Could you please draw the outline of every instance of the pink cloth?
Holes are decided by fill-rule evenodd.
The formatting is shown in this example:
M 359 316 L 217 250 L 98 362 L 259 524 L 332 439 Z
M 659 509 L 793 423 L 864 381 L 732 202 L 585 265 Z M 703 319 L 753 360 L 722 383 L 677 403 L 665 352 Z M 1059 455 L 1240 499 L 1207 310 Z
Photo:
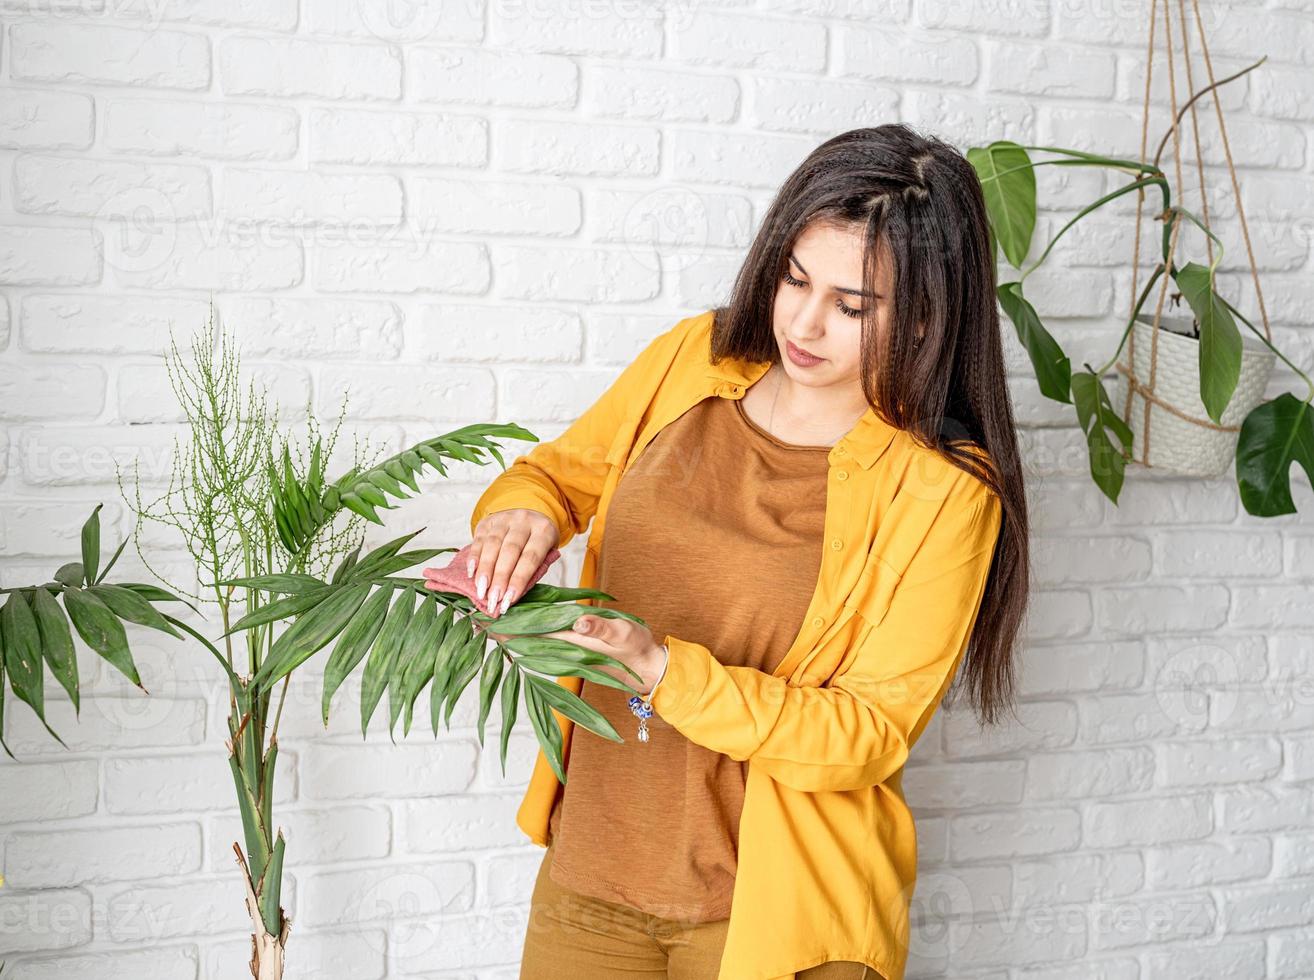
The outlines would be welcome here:
M 487 592 L 483 600 L 477 597 L 476 580 L 467 574 L 466 565 L 474 547 L 473 542 L 455 553 L 448 565 L 440 568 L 425 568 L 424 575 L 431 587 L 443 591 L 458 593 L 469 597 L 478 609 L 487 614 L 494 615 L 487 601 Z M 560 550 L 554 547 L 546 556 L 538 568 L 533 572 L 527 585 L 516 601 L 543 577 L 549 567 L 560 555 Z

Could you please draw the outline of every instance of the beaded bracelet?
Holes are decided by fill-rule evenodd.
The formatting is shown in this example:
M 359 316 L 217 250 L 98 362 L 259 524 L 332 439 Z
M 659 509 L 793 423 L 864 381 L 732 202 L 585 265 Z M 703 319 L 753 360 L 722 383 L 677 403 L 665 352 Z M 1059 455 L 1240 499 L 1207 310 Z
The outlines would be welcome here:
M 637 736 L 640 741 L 645 743 L 649 741 L 649 731 L 646 720 L 653 715 L 652 696 L 664 677 L 669 663 L 669 649 L 667 644 L 663 642 L 663 649 L 666 655 L 662 670 L 657 680 L 647 694 L 642 697 L 635 695 L 630 698 L 628 704 L 633 714 L 640 719 Z

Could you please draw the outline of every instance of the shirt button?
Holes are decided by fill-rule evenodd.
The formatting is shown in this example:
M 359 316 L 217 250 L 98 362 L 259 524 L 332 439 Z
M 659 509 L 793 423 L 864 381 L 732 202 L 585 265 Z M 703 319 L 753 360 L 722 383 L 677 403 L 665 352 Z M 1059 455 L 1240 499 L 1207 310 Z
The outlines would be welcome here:
M 835 451 L 837 455 L 845 455 L 846 451 L 845 447 L 841 445 L 835 446 Z
M 824 618 L 820 616 L 813 617 L 812 624 L 813 626 L 819 628 L 824 625 Z
M 831 541 L 831 546 L 832 550 L 838 551 L 843 547 L 843 543 L 841 539 L 836 538 Z
M 840 470 L 836 475 L 837 480 L 843 481 L 847 480 L 848 476 L 848 471 L 844 470 Z

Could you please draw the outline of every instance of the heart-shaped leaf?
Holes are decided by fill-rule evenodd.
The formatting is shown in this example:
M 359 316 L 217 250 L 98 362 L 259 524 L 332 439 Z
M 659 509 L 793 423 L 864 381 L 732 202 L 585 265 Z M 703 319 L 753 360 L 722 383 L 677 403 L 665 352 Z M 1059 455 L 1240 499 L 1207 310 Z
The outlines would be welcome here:
M 983 147 L 972 147 L 965 155 L 977 173 L 995 237 L 1011 265 L 1020 269 L 1030 249 L 1037 213 L 1036 178 L 1029 156 L 1023 147 L 1011 141 L 1000 140 Z
M 1091 371 L 1082 371 L 1072 376 L 1071 388 L 1080 424 L 1087 437 L 1092 478 L 1110 500 L 1116 503 L 1123 483 L 1126 461 L 1133 445 L 1133 433 L 1124 420 L 1116 413 L 1100 378 Z M 1110 430 L 1117 438 L 1121 447 L 1115 446 L 1109 435 Z
M 1070 403 L 1071 377 L 1070 361 L 1059 345 L 1045 328 L 1034 308 L 1022 295 L 1020 282 L 1001 283 L 996 289 L 1000 304 L 1013 323 L 1019 339 L 1029 355 L 1041 391 L 1045 396 L 1062 403 Z
M 1236 452 L 1236 473 L 1241 501 L 1249 514 L 1266 517 L 1296 512 L 1290 489 L 1290 469 L 1293 462 L 1300 465 L 1310 480 L 1314 482 L 1314 412 L 1309 401 L 1302 401 L 1285 392 L 1274 399 L 1261 403 L 1249 412 L 1241 425 Z

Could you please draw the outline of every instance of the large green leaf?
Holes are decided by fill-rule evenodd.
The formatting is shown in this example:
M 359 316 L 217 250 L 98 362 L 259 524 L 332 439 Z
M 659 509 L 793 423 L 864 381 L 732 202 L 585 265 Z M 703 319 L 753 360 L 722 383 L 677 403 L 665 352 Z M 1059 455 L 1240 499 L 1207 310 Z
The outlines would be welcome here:
M 995 237 L 1011 265 L 1020 269 L 1030 249 L 1037 213 L 1036 178 L 1029 156 L 1023 147 L 1011 141 L 1000 140 L 983 147 L 973 147 L 965 154 L 977 173 Z
M 358 581 L 366 578 L 376 580 L 425 562 L 442 553 L 458 549 L 448 548 L 421 549 L 402 552 L 396 555 L 376 561 L 372 561 L 367 567 L 363 562 L 346 575 L 347 581 Z
M 501 726 L 499 751 L 502 776 L 506 776 L 506 760 L 510 738 L 517 716 L 517 710 L 521 685 L 520 672 L 513 663 L 502 685 L 500 700 L 501 714 Z
M 540 694 L 559 712 L 595 734 L 615 742 L 624 741 L 609 720 L 584 700 L 556 683 L 543 682 L 537 688 Z
M 253 679 L 255 685 L 268 687 L 303 663 L 326 645 L 347 626 L 368 595 L 372 587 L 368 582 L 339 587 L 318 606 L 304 613 L 275 640 L 266 659 L 262 662 Z
M 518 664 L 521 668 L 555 676 L 579 676 L 601 686 L 606 686 L 632 694 L 637 693 L 633 687 L 615 677 L 595 668 L 564 657 L 545 655 L 525 655 L 518 658 Z M 616 665 L 625 666 L 618 661 L 613 661 Z
M 478 738 L 481 746 L 484 744 L 486 723 L 495 697 L 505 671 L 506 657 L 499 644 L 487 657 L 481 670 L 479 690 L 480 694 L 480 704 L 477 725 Z
M 1188 263 L 1176 272 L 1174 279 L 1191 308 L 1199 325 L 1200 333 L 1199 368 L 1201 380 L 1201 397 L 1210 418 L 1220 424 L 1222 415 L 1234 393 L 1240 377 L 1242 357 L 1242 340 L 1235 322 L 1227 307 L 1215 293 L 1212 269 L 1195 263 Z
M 42 653 L 53 675 L 69 695 L 75 709 L 75 714 L 80 712 L 80 691 L 77 660 L 69 621 L 56 599 L 45 588 L 37 588 L 32 592 L 32 604 L 40 635 Z
M 393 664 L 388 681 L 389 707 L 389 728 L 390 736 L 402 712 L 403 707 L 408 706 L 432 675 L 432 647 L 425 647 L 429 640 L 439 635 L 434 632 L 438 619 L 438 600 L 424 595 L 407 625 L 398 655 Z
M 455 707 L 461 695 L 470 682 L 480 673 L 484 659 L 487 655 L 487 637 L 482 633 L 473 633 L 461 650 L 446 693 L 444 724 L 450 731 L 450 722 Z
M 331 702 L 334 694 L 362 659 L 382 627 L 393 591 L 390 585 L 378 589 L 364 602 L 338 640 L 325 668 L 322 701 L 322 721 L 328 726 Z
M 331 595 L 338 591 L 339 587 L 325 586 L 321 588 L 286 596 L 258 607 L 232 624 L 222 637 L 247 629 L 268 624 L 275 621 L 299 615 L 317 606 Z
M 44 687 L 42 669 L 41 640 L 37 620 L 28 599 L 22 591 L 10 592 L 0 614 L 0 628 L 4 635 L 4 652 L 9 681 L 16 696 L 29 704 L 44 722 Z
M 597 589 L 559 586 L 540 581 L 531 587 L 516 604 L 576 601 L 583 599 L 595 599 L 607 601 L 614 601 L 616 597 Z M 605 607 L 590 608 L 591 612 L 602 614 Z
M 617 667 L 625 670 L 633 676 L 637 682 L 642 683 L 643 677 L 621 661 L 600 651 L 590 650 L 572 642 L 553 637 L 531 636 L 514 636 L 501 641 L 504 646 L 520 656 L 522 662 L 526 657 L 540 658 L 545 664 L 559 660 L 580 667 L 603 665 Z M 624 690 L 623 682 L 611 677 L 612 685 Z
M 4 737 L 5 727 L 6 676 L 3 629 L 0 625 L 0 745 L 11 759 L 15 758 Z
M 1047 397 L 1065 404 L 1071 402 L 1071 369 L 1069 359 L 1052 336 L 1045 328 L 1035 310 L 1022 294 L 1020 281 L 998 284 L 997 292 L 1001 306 L 1012 321 L 1020 341 L 1028 352 L 1041 392 Z
M 375 574 L 375 569 L 382 567 L 387 560 L 397 555 L 408 542 L 424 530 L 423 528 L 387 542 L 371 551 L 347 572 L 347 578 L 358 580 L 368 578 Z
M 472 622 L 468 616 L 457 616 L 434 652 L 433 682 L 430 691 L 430 707 L 431 727 L 436 736 L 439 730 L 443 709 L 448 695 L 455 685 L 455 678 L 460 674 L 463 664 L 463 657 L 475 633 Z M 486 638 L 480 633 L 480 640 L 486 643 Z
M 1241 500 L 1248 513 L 1258 516 L 1274 516 L 1296 512 L 1290 488 L 1290 469 L 1293 462 L 1300 465 L 1310 480 L 1314 483 L 1314 414 L 1309 401 L 1302 401 L 1285 392 L 1274 399 L 1261 403 L 1251 410 L 1242 423 L 1237 444 L 1236 473 Z
M 1082 371 L 1072 376 L 1071 388 L 1079 420 L 1087 439 L 1092 478 L 1110 500 L 1116 503 L 1124 480 L 1126 458 L 1133 448 L 1133 432 L 1113 408 L 1101 378 L 1089 371 Z M 1111 430 L 1121 444 L 1121 448 L 1116 447 L 1108 434 Z
M 473 615 L 476 622 L 500 634 L 538 634 L 569 629 L 580 616 L 593 612 L 592 608 L 576 603 L 554 603 L 526 602 L 522 601 L 511 606 L 500 618 L 481 613 Z
M 415 702 L 424 685 L 432 681 L 434 676 L 434 652 L 441 644 L 445 636 L 453 627 L 455 620 L 453 607 L 445 606 L 442 612 L 431 625 L 422 640 L 419 648 L 405 679 L 406 696 L 403 726 L 404 734 L 409 734 L 412 723 Z
M 126 582 L 128 583 L 116 583 L 122 588 L 129 589 L 151 602 L 180 602 L 199 614 L 199 610 L 196 606 L 184 599 L 157 586 L 149 584 Z
M 524 691 L 526 707 L 534 731 L 549 763 L 559 781 L 565 784 L 566 779 L 563 766 L 562 749 L 563 736 L 551 709 L 551 702 L 542 692 L 542 688 L 554 684 L 530 674 L 524 674 Z
M 183 638 L 152 605 L 136 591 L 116 585 L 101 583 L 85 590 L 100 599 L 121 619 L 168 633 L 179 639 Z
M 611 619 L 625 619 L 646 627 L 646 621 L 635 615 L 621 610 L 598 606 L 588 606 L 560 601 L 545 601 L 525 598 L 516 602 L 505 614 L 495 617 L 473 606 L 470 616 L 473 622 L 485 630 L 504 635 L 532 635 L 570 629 L 579 617 L 586 614 Z
M 361 701 L 361 719 L 362 735 L 367 734 L 369 720 L 376 708 L 391 675 L 392 665 L 400 649 L 405 632 L 415 608 L 416 593 L 408 589 L 403 589 L 397 595 L 370 652 L 363 675 Z
M 85 584 L 90 585 L 95 582 L 98 568 L 100 545 L 100 529 L 99 512 L 104 504 L 97 504 L 83 526 L 81 532 L 81 547 L 85 578 Z
M 274 573 L 264 575 L 230 579 L 217 583 L 221 586 L 233 586 L 257 589 L 274 593 L 292 595 L 326 589 L 331 583 L 326 583 L 311 575 L 299 573 Z
M 383 523 L 378 517 L 375 507 L 364 501 L 361 497 L 354 493 L 345 491 L 340 493 L 337 498 L 342 506 L 375 523 Z M 338 492 L 330 490 L 330 496 Z
M 100 598 L 84 590 L 70 589 L 63 592 L 65 607 L 76 630 L 87 644 L 126 676 L 136 685 L 145 690 L 130 652 L 124 628 L 118 617 Z

